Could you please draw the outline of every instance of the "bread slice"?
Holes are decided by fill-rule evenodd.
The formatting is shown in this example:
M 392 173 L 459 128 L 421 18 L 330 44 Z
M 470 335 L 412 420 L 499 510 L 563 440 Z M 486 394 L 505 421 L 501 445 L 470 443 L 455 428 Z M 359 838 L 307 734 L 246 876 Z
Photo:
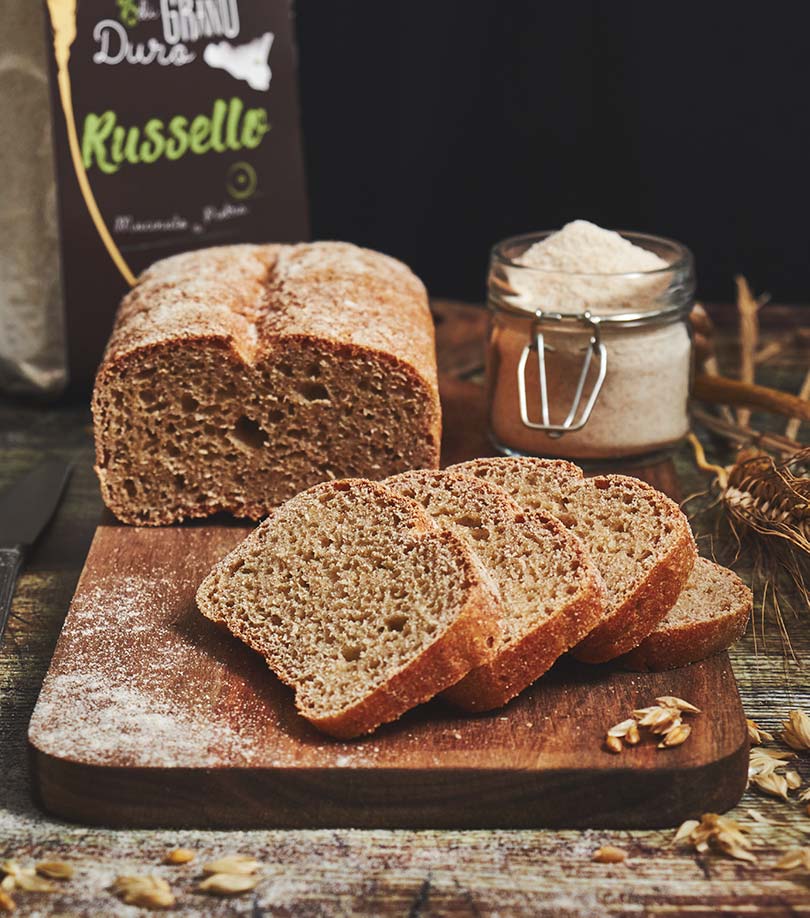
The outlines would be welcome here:
M 494 659 L 477 667 L 456 685 L 445 691 L 442 697 L 467 710 L 482 711 L 501 706 L 531 684 L 596 625 L 604 613 L 606 588 L 579 541 L 554 518 L 540 513 L 526 514 L 503 490 L 491 484 L 453 472 L 411 471 L 386 480 L 385 486 L 421 504 L 437 523 L 463 539 L 491 573 L 500 594 L 503 636 L 496 642 Z
M 727 649 L 741 637 L 745 631 L 753 605 L 752 591 L 731 571 L 705 558 L 698 558 L 687 583 L 674 606 L 654 631 L 619 661 L 628 669 L 643 671 L 654 671 L 671 669 L 686 665 Z
M 605 581 L 609 596 L 606 614 L 594 629 L 573 651 L 573 655 L 584 662 L 601 663 L 627 653 L 650 634 L 673 606 L 685 584 L 698 554 L 687 518 L 672 500 L 639 479 L 616 474 L 585 479 L 579 469 L 571 463 L 540 459 L 503 457 L 475 460 L 454 466 L 454 470 L 493 482 L 508 492 L 524 508 L 553 514 L 580 537 Z
M 337 737 L 348 738 L 367 733 L 438 693 L 492 657 L 500 631 L 496 600 L 488 577 L 461 539 L 439 528 L 417 504 L 366 480 L 344 480 L 317 485 L 281 506 L 210 572 L 197 592 L 198 607 L 205 616 L 220 623 L 264 657 L 272 670 L 295 690 L 297 710 L 320 730 Z
M 97 472 L 104 502 L 121 521 L 138 525 L 161 525 L 222 511 L 258 520 L 285 500 L 320 481 L 354 477 L 377 480 L 410 468 L 438 468 L 441 429 L 433 325 L 424 286 L 404 265 L 387 256 L 343 243 L 321 242 L 296 245 L 238 245 L 199 250 L 164 259 L 146 270 L 122 303 L 94 388 L 93 407 Z

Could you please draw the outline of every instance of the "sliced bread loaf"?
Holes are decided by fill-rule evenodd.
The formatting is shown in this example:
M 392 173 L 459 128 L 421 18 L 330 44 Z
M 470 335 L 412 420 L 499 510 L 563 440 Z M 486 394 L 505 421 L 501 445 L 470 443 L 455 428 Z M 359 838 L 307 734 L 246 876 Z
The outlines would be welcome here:
M 674 606 L 654 631 L 620 661 L 626 668 L 640 671 L 673 669 L 702 659 L 728 648 L 743 635 L 749 619 L 753 603 L 751 590 L 731 571 L 705 558 L 698 558 L 687 583 Z
M 462 538 L 489 570 L 498 589 L 502 611 L 502 635 L 496 643 L 494 659 L 477 667 L 456 685 L 445 691 L 443 697 L 466 710 L 483 711 L 503 705 L 543 674 L 555 660 L 589 633 L 604 615 L 605 589 L 601 578 L 577 538 L 552 517 L 538 513 L 526 514 L 502 489 L 478 479 L 451 472 L 412 471 L 385 480 L 385 486 L 421 504 L 437 523 Z
M 348 738 L 367 733 L 460 680 L 467 672 L 491 658 L 500 632 L 497 605 L 489 577 L 459 537 L 440 529 L 418 504 L 366 480 L 344 480 L 319 484 L 282 505 L 211 571 L 196 593 L 201 613 L 220 623 L 262 655 L 278 677 L 295 689 L 297 710 L 318 728 L 336 737 Z
M 104 502 L 121 521 L 137 525 L 161 525 L 223 511 L 257 520 L 288 498 L 318 482 L 351 477 L 379 479 L 410 468 L 438 467 L 441 430 L 433 325 L 424 286 L 404 265 L 385 255 L 342 243 L 323 242 L 294 245 L 238 245 L 193 251 L 165 259 L 146 270 L 121 305 L 95 385 L 93 407 L 97 470 Z
M 581 471 L 570 463 L 539 459 L 507 457 L 475 460 L 452 467 L 457 471 L 476 476 L 501 486 L 524 508 L 554 514 L 581 539 L 605 581 L 608 591 L 608 607 L 601 621 L 572 652 L 580 661 L 595 663 L 607 661 L 630 651 L 655 629 L 675 603 L 697 558 L 693 535 L 685 515 L 673 501 L 644 482 L 628 476 L 612 475 L 584 479 Z

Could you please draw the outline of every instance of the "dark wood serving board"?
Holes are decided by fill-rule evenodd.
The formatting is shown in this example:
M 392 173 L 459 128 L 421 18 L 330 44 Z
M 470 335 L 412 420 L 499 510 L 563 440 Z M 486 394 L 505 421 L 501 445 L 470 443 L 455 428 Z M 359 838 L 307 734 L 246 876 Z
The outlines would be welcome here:
M 294 712 L 292 693 L 268 671 L 262 659 L 198 614 L 193 600 L 196 587 L 213 564 L 244 537 L 250 527 L 221 522 L 156 529 L 125 527 L 106 517 L 97 530 L 31 723 L 30 740 L 38 796 L 47 811 L 83 823 L 129 826 L 214 827 L 401 827 L 668 826 L 706 811 L 723 811 L 736 803 L 744 790 L 747 767 L 747 728 L 727 655 L 664 674 L 634 674 L 564 661 L 503 710 L 480 716 L 461 716 L 436 700 L 362 740 L 338 743 L 319 734 Z M 664 693 L 682 696 L 703 709 L 686 744 L 663 752 L 650 741 L 614 757 L 601 746 L 607 728 Z M 447 377 L 443 384 L 446 462 L 490 453 L 484 437 L 480 386 Z M 671 494 L 677 486 L 671 464 L 632 470 Z

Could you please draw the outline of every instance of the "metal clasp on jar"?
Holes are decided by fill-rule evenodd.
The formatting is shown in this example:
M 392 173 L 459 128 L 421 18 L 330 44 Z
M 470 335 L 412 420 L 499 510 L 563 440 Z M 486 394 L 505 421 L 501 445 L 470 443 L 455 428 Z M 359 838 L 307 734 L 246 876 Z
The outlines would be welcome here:
M 549 312 L 537 309 L 532 324 L 530 343 L 523 347 L 517 368 L 517 378 L 521 421 L 529 428 L 546 432 L 556 439 L 566 433 L 582 429 L 589 419 L 605 379 L 607 368 L 607 351 L 600 338 L 599 320 L 587 311 L 573 316 Z M 589 333 L 589 340 L 584 349 L 585 355 L 572 402 L 567 415 L 561 424 L 552 424 L 550 417 L 545 357 L 546 350 L 553 351 L 553 347 L 545 342 L 543 330 L 544 323 L 559 324 L 565 320 L 574 320 L 584 325 Z M 542 422 L 532 421 L 529 416 L 527 389 L 527 365 L 532 351 L 537 354 Z M 591 364 L 596 357 L 597 377 L 580 413 L 580 408 Z

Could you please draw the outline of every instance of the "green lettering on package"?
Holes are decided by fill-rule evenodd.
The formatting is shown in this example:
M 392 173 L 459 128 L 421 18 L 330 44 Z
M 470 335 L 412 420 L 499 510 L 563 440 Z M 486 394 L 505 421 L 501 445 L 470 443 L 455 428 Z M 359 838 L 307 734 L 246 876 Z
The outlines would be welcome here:
M 200 155 L 258 148 L 270 128 L 267 110 L 261 107 L 246 108 L 241 99 L 234 97 L 228 100 L 218 99 L 214 101 L 211 114 L 198 114 L 190 118 L 179 114 L 165 122 L 159 118 L 151 118 L 142 125 L 119 125 L 117 114 L 110 109 L 100 114 L 88 113 L 83 120 L 81 148 L 85 169 L 89 172 L 95 168 L 106 174 L 114 174 L 124 165 L 151 164 L 163 158 L 174 162 L 187 154 Z

